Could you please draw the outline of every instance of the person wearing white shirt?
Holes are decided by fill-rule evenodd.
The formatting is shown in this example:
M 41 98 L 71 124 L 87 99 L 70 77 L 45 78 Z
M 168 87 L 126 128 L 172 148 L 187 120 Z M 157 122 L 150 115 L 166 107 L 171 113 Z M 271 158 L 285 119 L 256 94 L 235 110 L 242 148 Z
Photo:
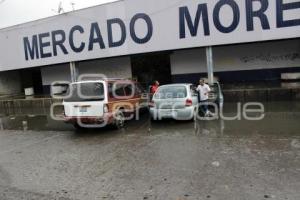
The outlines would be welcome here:
M 203 79 L 200 79 L 199 84 L 196 90 L 198 91 L 199 95 L 199 101 L 200 105 L 203 110 L 206 116 L 207 114 L 208 116 L 209 112 L 207 103 L 208 99 L 208 95 L 211 90 L 209 86 L 209 85 L 206 84 Z

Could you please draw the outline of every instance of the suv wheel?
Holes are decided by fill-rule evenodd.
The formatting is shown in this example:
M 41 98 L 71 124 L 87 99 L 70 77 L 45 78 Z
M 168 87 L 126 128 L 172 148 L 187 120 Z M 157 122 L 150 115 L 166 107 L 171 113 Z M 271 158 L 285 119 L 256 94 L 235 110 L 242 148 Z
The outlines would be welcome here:
M 125 124 L 125 117 L 123 112 L 121 111 L 117 111 L 114 115 L 114 124 L 113 124 L 116 129 L 120 129 L 124 128 Z

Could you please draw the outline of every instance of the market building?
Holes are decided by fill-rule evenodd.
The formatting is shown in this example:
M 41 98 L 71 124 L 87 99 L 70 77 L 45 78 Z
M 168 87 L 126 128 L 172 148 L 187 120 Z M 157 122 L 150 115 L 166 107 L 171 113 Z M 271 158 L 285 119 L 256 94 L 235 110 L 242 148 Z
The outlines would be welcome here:
M 33 88 L 35 94 L 49 94 L 52 82 L 68 82 L 75 81 L 82 74 L 104 74 L 108 77 L 119 78 L 134 78 L 145 84 L 149 84 L 153 80 L 158 80 L 163 83 L 180 82 L 190 82 L 194 83 L 201 77 L 207 76 L 207 71 L 210 78 L 214 75 L 223 83 L 232 83 L 258 81 L 280 81 L 284 79 L 300 79 L 300 1 L 265 0 L 166 0 L 157 2 L 150 0 L 124 0 L 67 13 L 11 27 L 0 30 L 0 94 L 12 94 L 23 93 L 25 88 Z

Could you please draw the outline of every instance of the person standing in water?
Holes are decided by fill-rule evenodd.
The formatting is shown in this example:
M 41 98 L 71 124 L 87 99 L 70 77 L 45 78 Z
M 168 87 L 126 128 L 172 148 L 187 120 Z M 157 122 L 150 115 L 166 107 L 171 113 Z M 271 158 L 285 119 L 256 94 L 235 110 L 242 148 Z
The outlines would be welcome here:
M 211 90 L 208 84 L 205 83 L 204 79 L 200 79 L 199 84 L 196 90 L 197 90 L 199 94 L 198 95 L 198 100 L 200 104 L 200 106 L 202 109 L 206 117 L 207 116 L 208 116 L 210 112 L 209 113 L 208 107 L 208 103 L 207 105 L 208 99 L 208 95 Z

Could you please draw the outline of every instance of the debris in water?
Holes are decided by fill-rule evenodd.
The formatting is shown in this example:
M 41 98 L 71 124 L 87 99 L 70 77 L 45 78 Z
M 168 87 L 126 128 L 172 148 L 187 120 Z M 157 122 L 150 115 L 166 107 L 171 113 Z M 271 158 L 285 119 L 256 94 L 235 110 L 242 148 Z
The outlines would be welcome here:
M 215 167 L 219 167 L 220 165 L 221 164 L 217 161 L 213 161 L 215 162 L 212 162 L 212 165 Z
M 300 148 L 300 141 L 296 139 L 293 139 L 291 143 L 291 146 L 294 148 Z
M 266 199 L 269 198 L 273 198 L 273 196 L 271 195 L 264 195 L 264 199 L 265 197 Z
M 28 122 L 26 121 L 22 121 L 23 129 L 25 131 L 29 130 L 28 129 Z

